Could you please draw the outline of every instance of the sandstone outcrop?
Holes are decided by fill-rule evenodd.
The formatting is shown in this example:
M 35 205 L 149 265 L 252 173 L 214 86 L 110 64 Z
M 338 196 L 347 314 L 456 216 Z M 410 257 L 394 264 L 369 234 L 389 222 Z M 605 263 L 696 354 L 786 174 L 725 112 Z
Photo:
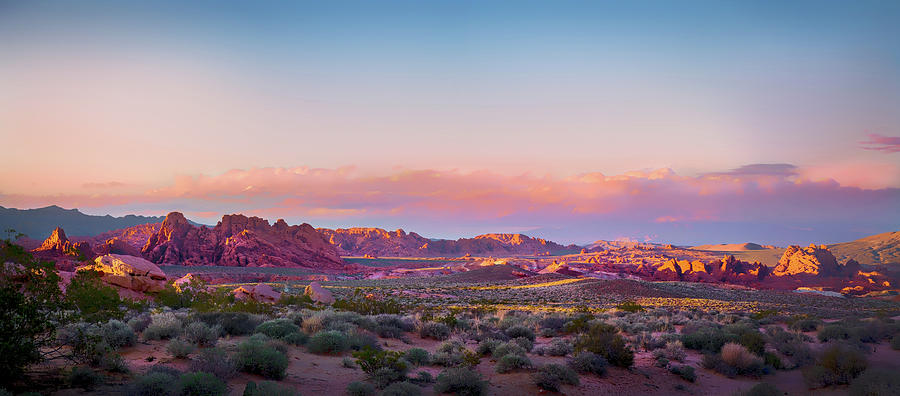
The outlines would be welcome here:
M 835 258 L 825 245 L 819 246 L 812 244 L 808 247 L 804 248 L 794 245 L 787 248 L 779 261 L 777 266 L 773 269 L 773 275 L 778 276 L 813 275 L 814 276 L 834 276 L 839 275 L 841 269 Z
M 213 228 L 192 226 L 178 211 L 167 215 L 157 233 L 151 235 L 142 249 L 142 254 L 151 262 L 187 265 L 208 265 L 254 267 L 270 266 L 279 267 L 302 267 L 334 270 L 343 268 L 344 264 L 334 247 L 309 225 L 290 226 L 280 219 L 271 226 L 265 219 L 240 215 L 227 215 Z
M 280 292 L 276 291 L 269 285 L 261 283 L 253 286 L 241 286 L 233 290 L 232 292 L 236 299 L 241 300 L 249 299 L 254 301 L 268 303 L 274 303 L 280 300 L 281 296 Z
M 93 264 L 78 267 L 78 271 L 89 270 L 98 271 L 101 275 L 101 280 L 107 283 L 140 292 L 154 292 L 164 290 L 166 283 L 166 275 L 158 266 L 140 257 L 112 254 L 107 254 L 96 258 Z
M 68 256 L 77 258 L 82 257 L 89 259 L 93 257 L 94 253 L 88 243 L 84 242 L 80 242 L 72 243 L 67 237 L 64 230 L 58 226 L 52 232 L 50 236 L 37 248 L 32 251 L 42 257 L 61 257 Z
M 304 289 L 304 294 L 308 296 L 315 302 L 326 304 L 331 304 L 335 302 L 335 300 L 331 292 L 324 288 L 317 282 L 312 282 Z
M 141 256 L 141 250 L 121 239 L 115 237 L 105 241 L 104 243 L 97 245 L 93 248 L 94 253 L 99 255 L 114 254 L 119 254 L 133 256 Z

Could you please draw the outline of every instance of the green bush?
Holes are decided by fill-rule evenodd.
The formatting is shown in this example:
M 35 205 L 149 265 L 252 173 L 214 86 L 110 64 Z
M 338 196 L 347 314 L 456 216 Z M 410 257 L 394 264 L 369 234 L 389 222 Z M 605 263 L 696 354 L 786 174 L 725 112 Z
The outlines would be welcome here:
M 181 359 L 185 358 L 191 354 L 196 349 L 195 345 L 185 341 L 178 339 L 171 339 L 166 346 L 166 350 L 169 355 L 177 359 Z
M 124 304 L 115 288 L 107 285 L 100 280 L 101 273 L 94 271 L 78 271 L 67 288 L 65 296 L 68 301 L 78 309 L 84 320 L 95 322 L 105 321 L 109 319 L 122 319 L 125 313 L 121 308 Z
M 513 342 L 508 342 L 495 347 L 491 355 L 496 358 L 500 358 L 507 355 L 513 355 L 526 356 L 527 352 L 519 345 Z
M 421 324 L 419 332 L 420 337 L 425 338 L 429 338 L 437 340 L 444 340 L 450 337 L 450 328 L 446 325 L 442 323 L 430 322 L 426 322 Z
M 263 318 L 257 315 L 252 315 L 245 312 L 203 312 L 197 314 L 196 318 L 202 321 L 211 327 L 219 325 L 225 334 L 234 336 L 247 335 L 252 333 L 261 322 L 262 324 Z
M 437 376 L 435 384 L 433 388 L 436 393 L 454 393 L 460 396 L 479 396 L 487 394 L 488 386 L 488 382 L 482 379 L 481 374 L 468 368 L 450 368 L 443 371 Z
M 402 382 L 394 382 L 383 389 L 381 396 L 418 396 L 422 394 L 422 391 L 420 387 L 410 382 L 404 381 Z
M 900 375 L 897 371 L 883 368 L 872 368 L 865 371 L 861 374 L 850 384 L 849 391 L 849 395 L 854 396 L 868 396 L 891 395 L 896 395 L 900 394 Z
M 240 344 L 235 358 L 235 363 L 238 370 L 244 372 L 255 374 L 260 374 L 266 378 L 279 380 L 284 378 L 286 374 L 285 372 L 288 365 L 288 360 L 286 354 L 278 350 L 271 345 L 261 341 L 251 339 Z
M 182 322 L 171 312 L 162 313 L 151 315 L 151 322 L 142 334 L 143 338 L 146 340 L 152 340 L 169 339 L 177 337 L 181 333 L 182 327 Z
M 308 342 L 309 338 L 307 334 L 301 332 L 297 332 L 288 335 L 281 339 L 286 343 L 297 346 L 304 345 Z
M 348 350 L 350 347 L 349 339 L 345 333 L 338 331 L 333 330 L 329 331 L 324 331 L 317 333 L 310 338 L 307 343 L 307 347 L 310 352 L 316 354 L 338 354 Z
M 217 325 L 210 327 L 205 323 L 201 321 L 191 323 L 184 327 L 182 337 L 189 342 L 201 346 L 208 347 L 215 346 L 221 333 L 221 327 Z
M 505 333 L 509 338 L 514 339 L 522 337 L 527 339 L 533 343 L 536 337 L 533 331 L 529 328 L 519 325 L 506 328 Z
M 552 340 L 549 345 L 545 350 L 548 355 L 553 356 L 565 356 L 573 352 L 573 347 L 566 340 L 557 338 Z
M 605 374 L 608 363 L 605 358 L 597 354 L 590 352 L 580 352 L 566 362 L 568 365 L 578 372 L 583 373 L 590 373 L 602 376 Z
M 850 338 L 850 330 L 846 327 L 840 324 L 828 324 L 822 328 L 817 335 L 818 340 L 821 342 L 826 342 L 834 340 L 846 340 Z
M 502 341 L 492 338 L 486 338 L 479 342 L 478 346 L 476 348 L 476 353 L 477 353 L 483 356 L 492 354 L 496 348 L 502 344 Z
M 347 299 L 338 299 L 331 305 L 336 309 L 354 312 L 365 315 L 392 314 L 400 314 L 404 310 L 403 305 L 391 298 L 367 298 L 363 293 L 361 289 L 356 289 L 351 297 Z
M 796 320 L 795 320 L 789 324 L 789 328 L 796 331 L 807 332 L 815 331 L 822 323 L 822 321 L 817 319 L 809 318 L 801 318 Z
M 197 373 L 187 373 L 182 375 L 179 381 L 179 394 L 183 396 L 211 396 L 224 395 L 227 391 L 227 384 L 212 374 L 201 372 Z
M 688 349 L 697 350 L 709 353 L 718 353 L 726 343 L 736 341 L 733 336 L 725 333 L 722 329 L 712 326 L 705 326 L 697 328 L 690 328 L 686 325 L 682 332 L 681 339 L 683 346 Z
M 614 327 L 604 323 L 596 323 L 589 328 L 587 332 L 576 339 L 575 350 L 579 352 L 586 351 L 594 353 L 602 356 L 611 364 L 616 366 L 628 368 L 633 365 L 634 357 L 634 353 L 626 344 L 624 339 L 618 334 L 618 330 Z
M 781 391 L 774 385 L 769 383 L 762 382 L 755 385 L 746 391 L 742 392 L 737 395 L 741 396 L 781 396 L 785 393 Z
M 89 391 L 99 384 L 103 382 L 103 378 L 100 374 L 89 368 L 77 366 L 73 368 L 70 372 L 67 379 L 70 386 L 80 388 Z
M 237 369 L 233 359 L 228 354 L 225 350 L 217 347 L 204 349 L 194 356 L 190 365 L 190 371 L 195 372 L 208 372 L 223 380 L 227 380 L 233 377 L 236 373 Z
M 300 396 L 300 392 L 288 385 L 279 384 L 279 383 L 271 381 L 262 381 L 258 383 L 251 381 L 247 383 L 242 396 Z
M 111 347 L 116 349 L 122 347 L 135 345 L 136 339 L 137 338 L 133 329 L 126 324 L 116 319 L 112 319 L 100 326 L 100 334 L 105 342 Z
M 420 365 L 418 366 L 427 365 L 430 363 L 430 355 L 427 350 L 420 348 L 411 348 L 404 353 L 404 358 L 409 362 L 415 365 Z
M 684 365 L 674 365 L 669 368 L 670 372 L 677 375 L 683 379 L 690 382 L 695 382 L 697 377 L 694 369 L 692 366 Z
M 496 373 L 507 373 L 519 369 L 528 368 L 532 367 L 532 362 L 525 356 L 514 354 L 509 354 L 500 358 L 495 368 Z
M 646 310 L 643 307 L 637 303 L 633 301 L 626 301 L 616 306 L 618 310 L 632 313 L 637 312 L 642 312 Z
M 900 350 L 900 335 L 895 335 L 891 340 L 890 345 L 892 349 L 896 350 Z
M 808 385 L 812 388 L 824 387 L 831 385 L 835 385 L 848 384 L 865 370 L 868 364 L 864 356 L 858 351 L 854 349 L 839 345 L 833 345 L 824 351 L 815 365 L 805 369 L 803 375 Z
M 381 349 L 378 339 L 372 334 L 364 330 L 358 329 L 353 329 L 347 333 L 347 337 L 349 348 L 356 351 L 366 348 Z
M 292 320 L 285 318 L 281 318 L 279 319 L 270 320 L 260 324 L 255 330 L 255 332 L 264 334 L 272 338 L 283 339 L 289 335 L 296 333 L 300 331 L 300 327 L 295 324 Z
M 376 393 L 376 388 L 372 385 L 368 383 L 361 382 L 355 381 L 348 384 L 346 391 L 349 396 L 374 396 Z
M 127 394 L 137 396 L 167 396 L 174 395 L 177 389 L 178 383 L 178 375 L 161 372 L 151 372 L 144 375 L 136 377 L 129 387 Z
M 561 384 L 576 385 L 580 383 L 577 373 L 567 366 L 556 364 L 548 364 L 541 367 L 537 372 L 533 374 L 532 379 L 537 386 L 543 389 L 553 391 L 559 391 Z

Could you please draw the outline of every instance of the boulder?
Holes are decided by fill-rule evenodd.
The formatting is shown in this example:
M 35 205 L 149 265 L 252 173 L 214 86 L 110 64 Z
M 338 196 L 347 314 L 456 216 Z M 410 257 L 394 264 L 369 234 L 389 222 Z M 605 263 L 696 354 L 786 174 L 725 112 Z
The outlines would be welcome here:
M 799 275 L 822 276 L 835 276 L 840 274 L 841 269 L 835 257 L 825 245 L 817 246 L 813 244 L 806 248 L 801 248 L 795 245 L 787 248 L 772 272 L 774 276 L 792 276 Z
M 77 271 L 92 270 L 101 273 L 101 280 L 107 283 L 140 292 L 154 292 L 164 290 L 166 283 L 166 275 L 158 266 L 140 257 L 115 254 L 107 254 L 96 258 L 93 264 L 78 267 Z
M 253 286 L 240 286 L 232 291 L 236 299 L 241 300 L 249 299 L 254 301 L 268 303 L 274 303 L 280 300 L 281 296 L 280 292 L 274 290 L 270 285 L 261 283 Z
M 315 302 L 326 304 L 332 304 L 335 300 L 331 292 L 324 288 L 317 282 L 312 282 L 304 289 L 304 294 L 308 296 Z

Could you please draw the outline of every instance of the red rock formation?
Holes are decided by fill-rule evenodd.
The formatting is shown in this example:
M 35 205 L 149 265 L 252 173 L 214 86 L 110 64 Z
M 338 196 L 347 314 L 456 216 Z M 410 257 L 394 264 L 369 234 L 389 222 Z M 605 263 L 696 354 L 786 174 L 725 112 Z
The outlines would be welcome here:
M 812 243 L 808 248 L 801 248 L 798 246 L 789 246 L 784 253 L 773 271 L 773 276 L 819 275 L 822 276 L 837 276 L 841 271 L 840 267 L 832 253 L 823 245 L 818 247 Z
M 209 265 L 255 267 L 265 266 L 286 267 L 304 267 L 322 269 L 340 269 L 345 266 L 333 247 L 309 225 L 290 226 L 280 219 L 270 226 L 265 219 L 240 215 L 227 215 L 213 228 L 192 226 L 178 211 L 167 215 L 158 232 L 148 239 L 141 252 L 151 262 L 187 265 Z
M 45 258 L 63 257 L 67 256 L 74 257 L 83 257 L 89 259 L 93 257 L 94 253 L 91 249 L 89 244 L 85 242 L 80 242 L 72 243 L 67 237 L 63 229 L 57 226 L 53 231 L 49 237 L 37 248 L 32 251 L 40 257 Z
M 722 282 L 743 284 L 757 282 L 761 281 L 768 275 L 769 271 L 767 267 L 758 262 L 749 263 L 744 261 L 738 260 L 732 255 L 727 255 L 718 261 L 710 263 L 711 270 L 710 275 L 715 279 Z
M 158 266 L 140 257 L 113 254 L 97 257 L 93 264 L 79 267 L 78 271 L 91 270 L 101 273 L 101 280 L 113 285 L 140 292 L 154 292 L 164 290 L 166 282 L 166 275 Z
M 110 239 L 99 245 L 96 245 L 93 249 L 95 254 L 101 255 L 110 254 L 120 254 L 132 256 L 141 256 L 141 252 L 140 249 L 132 245 L 117 237 Z

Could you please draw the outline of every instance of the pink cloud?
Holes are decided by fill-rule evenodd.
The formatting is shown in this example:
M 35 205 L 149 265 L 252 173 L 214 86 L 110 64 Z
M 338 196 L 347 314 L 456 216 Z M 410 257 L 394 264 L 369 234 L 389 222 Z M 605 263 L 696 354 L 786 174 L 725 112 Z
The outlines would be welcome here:
M 868 150 L 883 151 L 887 153 L 893 153 L 900 152 L 900 137 L 890 136 L 886 136 L 878 134 L 868 134 L 868 140 L 860 142 L 862 148 Z

